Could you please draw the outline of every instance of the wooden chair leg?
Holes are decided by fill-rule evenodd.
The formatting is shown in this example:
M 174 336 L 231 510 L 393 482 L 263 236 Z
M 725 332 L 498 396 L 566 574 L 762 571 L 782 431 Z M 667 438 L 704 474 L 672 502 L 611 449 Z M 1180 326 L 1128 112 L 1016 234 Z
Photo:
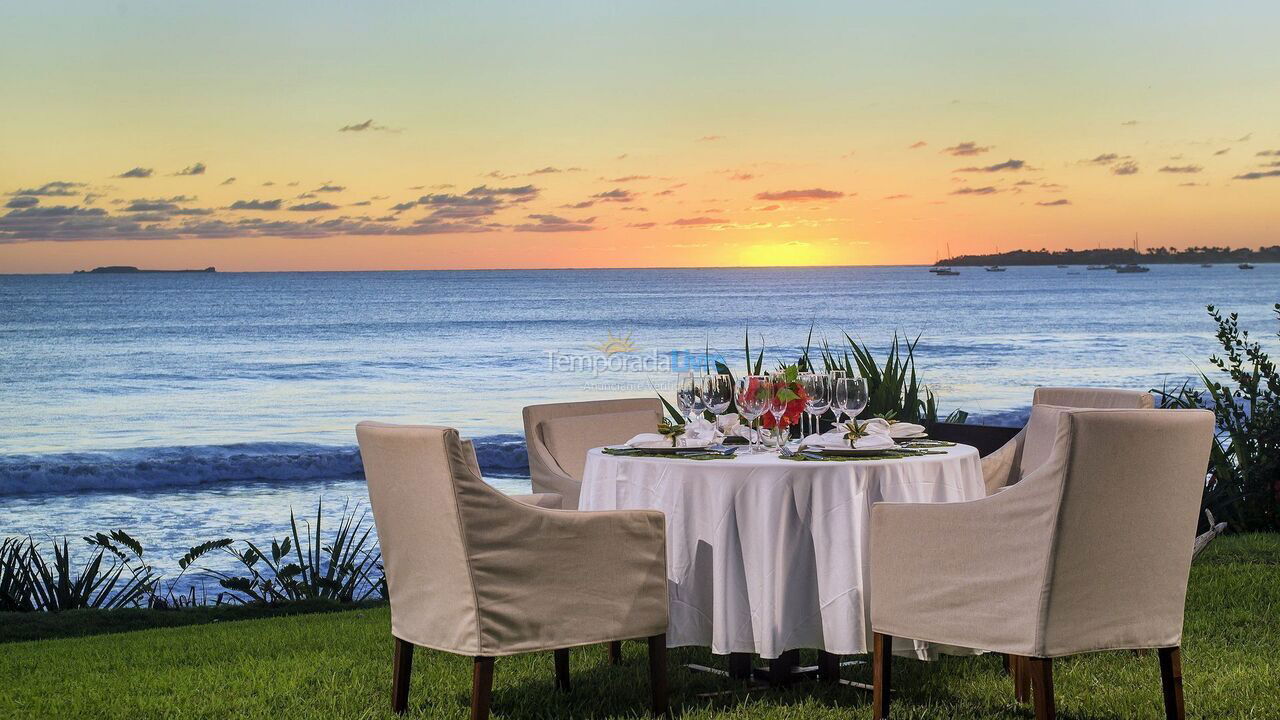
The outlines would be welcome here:
M 891 678 L 892 656 L 892 636 L 873 632 L 873 720 L 887 720 L 890 715 Z
M 649 670 L 652 699 L 652 711 L 654 716 L 659 717 L 667 716 L 669 710 L 667 678 L 667 649 L 665 633 L 648 637 L 648 652 Z
M 841 659 L 839 655 L 820 650 L 818 654 L 818 680 L 825 682 L 838 682 L 840 678 L 840 667 Z
M 555 671 L 555 690 L 567 692 L 571 689 L 569 666 L 569 649 L 558 649 L 553 651 Z
M 397 714 L 402 714 L 406 712 L 409 693 L 414 645 L 398 638 L 394 638 L 393 657 L 392 710 Z
M 1185 712 L 1181 663 L 1179 647 L 1171 647 L 1158 649 L 1161 671 L 1163 695 L 1166 720 L 1185 720 Z
M 608 657 L 610 665 L 620 665 L 622 661 L 622 641 L 613 641 L 608 644 Z
M 1011 675 L 1012 671 L 1011 656 L 1006 653 L 1002 653 L 1002 662 L 1003 670 L 1006 675 Z
M 1014 686 L 1015 700 L 1019 703 L 1027 703 L 1030 699 L 1030 692 L 1031 678 L 1027 658 L 1023 656 L 1010 656 L 1011 676 Z
M 474 658 L 473 671 L 473 681 L 470 720 L 488 720 L 490 712 L 492 689 L 494 658 L 479 656 Z
M 799 663 L 799 651 L 794 649 L 782 652 L 778 657 L 768 660 L 769 674 L 769 680 L 772 685 L 779 686 L 789 684 L 793 679 L 793 670 Z
M 1052 658 L 1026 658 L 1025 662 L 1029 670 L 1031 681 L 1036 720 L 1056 720 L 1053 684 Z

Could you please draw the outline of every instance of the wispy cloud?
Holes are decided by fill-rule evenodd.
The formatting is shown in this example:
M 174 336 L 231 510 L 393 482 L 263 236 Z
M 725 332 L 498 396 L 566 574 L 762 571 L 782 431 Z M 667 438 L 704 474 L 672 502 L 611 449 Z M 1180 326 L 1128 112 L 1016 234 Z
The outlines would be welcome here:
M 919 140 L 907 146 L 907 149 L 917 149 L 925 147 L 929 144 L 925 141 Z
M 1139 125 L 1141 123 L 1137 120 L 1128 120 L 1120 123 L 1123 126 L 1130 126 L 1130 127 Z
M 26 195 L 13 197 L 6 203 L 5 207 L 10 208 L 27 208 L 37 206 L 40 200 L 34 196 Z
M 1067 198 L 1060 198 L 1059 199 L 1048 201 L 1037 202 L 1036 205 L 1043 207 L 1052 207 L 1067 206 L 1072 204 Z
M 705 135 L 698 138 L 698 142 L 711 142 L 718 141 L 724 139 L 724 136 L 720 135 Z
M 310 212 L 327 211 L 337 209 L 337 205 L 321 201 L 293 205 L 288 207 L 289 211 Z
M 944 149 L 940 152 L 954 156 L 975 156 L 990 151 L 995 146 L 979 146 L 975 141 L 966 141 Z
M 1130 156 L 1113 153 L 1102 153 L 1090 159 L 1079 161 L 1079 164 L 1102 166 L 1108 166 L 1120 160 L 1127 160 Z
M 401 129 L 391 128 L 384 125 L 376 124 L 372 118 L 366 121 L 341 127 L 337 132 L 400 132 Z
M 957 189 L 948 194 L 955 195 L 986 195 L 995 194 L 999 192 L 997 188 L 990 186 L 982 187 L 963 187 Z
M 1263 157 L 1280 156 L 1280 150 L 1265 150 L 1254 153 L 1259 157 Z
M 1138 164 L 1133 161 L 1127 161 L 1113 166 L 1111 170 L 1112 174 L 1124 176 L 1136 174 L 1138 173 L 1140 169 Z
M 779 202 L 803 202 L 819 200 L 833 200 L 845 197 L 845 192 L 818 188 L 801 189 L 780 191 L 768 191 L 757 193 L 754 199 Z
M 176 176 L 193 176 L 206 174 L 206 165 L 201 162 L 197 162 L 173 174 Z
M 607 182 L 616 183 L 622 183 L 640 181 L 651 179 L 653 176 L 645 175 L 628 175 L 614 178 L 607 179 Z
M 228 208 L 232 210 L 244 210 L 275 211 L 281 209 L 283 202 L 281 199 L 261 200 L 252 199 L 254 200 L 238 200 L 233 202 Z
M 635 195 L 630 191 L 620 188 L 615 189 L 595 194 L 590 197 L 605 202 L 630 202 L 635 199 Z
M 1204 169 L 1200 166 L 1196 165 L 1186 165 L 1184 166 L 1164 166 L 1159 169 L 1159 172 L 1165 173 L 1182 174 L 1192 174 L 1199 173 Z
M 489 187 L 485 185 L 474 187 L 467 191 L 466 195 L 471 196 L 494 196 L 498 195 L 509 196 L 527 199 L 535 198 L 539 193 L 539 189 L 532 185 L 527 185 L 511 187 Z
M 1272 177 L 1280 177 L 1280 169 L 1274 170 L 1249 172 L 1234 176 L 1235 179 L 1248 180 L 1254 180 Z
M 1228 154 L 1231 148 L 1224 148 L 1214 152 L 1214 156 L 1220 156 Z
M 135 167 L 112 177 L 118 178 L 133 179 L 142 179 L 149 178 L 153 175 L 154 171 L 152 168 Z
M 219 184 L 226 186 L 226 185 L 230 185 L 235 183 L 237 179 L 236 177 L 229 177 Z M 295 185 L 298 183 L 290 183 L 290 185 Z
M 987 166 L 978 167 L 974 166 L 956 169 L 956 172 L 978 172 L 989 173 L 1007 171 L 1015 171 L 1023 169 L 1026 165 L 1024 160 L 1010 159 L 1008 161 Z
M 324 183 L 312 192 L 333 193 L 342 192 L 346 190 L 345 186 Z
M 678 226 L 700 226 L 725 224 L 730 221 L 727 220 L 704 216 L 697 216 L 699 217 L 680 218 L 670 222 L 669 225 Z
M 49 196 L 71 196 L 80 194 L 80 188 L 86 187 L 87 183 L 63 181 L 50 181 L 38 187 L 19 189 L 8 193 L 8 195 Z
M 883 198 L 885 200 L 893 200 L 906 199 L 912 197 L 907 194 L 891 194 L 893 195 L 888 195 Z
M 533 223 L 524 223 L 514 226 L 513 231 L 518 232 L 581 232 L 595 230 L 594 217 L 578 221 L 570 220 L 560 216 L 549 214 L 530 214 L 528 218 L 537 221 Z

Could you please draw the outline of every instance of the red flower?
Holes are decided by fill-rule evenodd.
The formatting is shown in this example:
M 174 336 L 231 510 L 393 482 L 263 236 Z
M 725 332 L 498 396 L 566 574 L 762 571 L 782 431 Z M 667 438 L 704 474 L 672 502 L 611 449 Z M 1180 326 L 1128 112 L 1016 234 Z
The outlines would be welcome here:
M 807 401 L 807 395 L 800 383 L 794 382 L 788 386 L 798 397 L 788 402 L 785 411 L 780 419 L 782 428 L 787 428 L 797 423 L 804 412 Z M 775 420 L 772 412 L 766 411 L 762 419 L 763 428 L 772 429 L 775 425 Z

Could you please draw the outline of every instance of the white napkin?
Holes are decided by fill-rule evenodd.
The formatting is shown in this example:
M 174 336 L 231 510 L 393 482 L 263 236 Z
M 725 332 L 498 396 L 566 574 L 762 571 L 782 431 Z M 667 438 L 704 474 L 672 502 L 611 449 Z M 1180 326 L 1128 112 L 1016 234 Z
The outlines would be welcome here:
M 690 445 L 703 446 L 718 442 L 723 438 L 723 434 L 717 429 L 716 424 L 701 418 L 697 418 L 691 422 L 685 422 L 685 433 L 677 438 L 676 446 Z M 671 444 L 670 438 L 665 437 L 659 433 L 641 433 L 630 439 L 626 444 L 633 447 L 640 445 L 651 445 L 655 443 Z
M 903 422 L 890 423 L 882 418 L 872 418 L 865 421 L 861 421 L 863 429 L 869 433 L 879 433 L 886 434 L 890 437 L 896 439 L 917 435 L 925 432 L 924 426 L 918 424 Z
M 802 446 L 809 447 L 839 449 L 847 449 L 851 447 L 849 441 L 844 437 L 848 432 L 847 428 L 841 426 L 822 434 L 809 435 L 802 440 Z M 874 450 L 891 448 L 896 445 L 887 432 L 870 432 L 856 441 L 852 448 L 860 450 Z
M 658 433 L 641 433 L 628 440 L 626 445 L 633 447 L 643 444 L 648 445 L 654 443 L 668 443 L 671 441 Z

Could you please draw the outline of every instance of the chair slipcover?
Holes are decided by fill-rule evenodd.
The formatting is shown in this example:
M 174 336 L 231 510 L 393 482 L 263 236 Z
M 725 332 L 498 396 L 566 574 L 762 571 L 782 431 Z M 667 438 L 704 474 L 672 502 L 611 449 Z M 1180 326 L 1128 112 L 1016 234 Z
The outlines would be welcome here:
M 662 513 L 651 511 L 576 512 L 548 509 L 515 501 L 490 487 L 480 477 L 456 430 L 442 427 L 393 425 L 365 422 L 356 427 L 385 569 L 394 636 L 415 645 L 471 656 L 498 656 L 656 635 L 665 632 L 668 623 L 664 522 Z
M 1024 448 L 1030 439 L 1036 449 L 1033 453 L 1034 460 L 1043 461 L 1045 451 L 1052 443 L 1056 425 L 1051 421 L 1047 423 L 1048 433 L 1034 439 L 1029 438 L 1032 428 L 1030 419 L 1027 426 L 997 451 L 983 458 L 983 472 L 988 494 L 992 494 L 1018 481 L 1022 475 Z M 1118 408 L 1149 409 L 1154 407 L 1153 397 L 1147 392 L 1101 388 L 1069 388 L 1041 387 L 1035 389 L 1033 396 L 1033 419 L 1035 415 L 1035 406 L 1040 405 L 1080 408 Z M 1039 461 L 1027 464 L 1039 465 Z
M 534 405 L 523 408 L 523 417 L 532 486 L 535 493 L 557 493 L 563 496 L 563 509 L 576 509 L 588 450 L 594 447 L 622 443 L 643 432 L 654 432 L 662 415 L 661 402 L 656 398 L 633 398 L 627 399 Z
M 1051 454 L 1043 465 L 1015 485 L 978 501 L 946 504 L 879 503 L 873 508 L 871 526 L 871 618 L 876 633 L 1032 657 L 1057 657 L 1088 651 L 1178 646 L 1181 640 L 1185 596 L 1198 511 L 1214 427 L 1214 414 L 1201 410 L 1074 409 L 1060 412 Z

